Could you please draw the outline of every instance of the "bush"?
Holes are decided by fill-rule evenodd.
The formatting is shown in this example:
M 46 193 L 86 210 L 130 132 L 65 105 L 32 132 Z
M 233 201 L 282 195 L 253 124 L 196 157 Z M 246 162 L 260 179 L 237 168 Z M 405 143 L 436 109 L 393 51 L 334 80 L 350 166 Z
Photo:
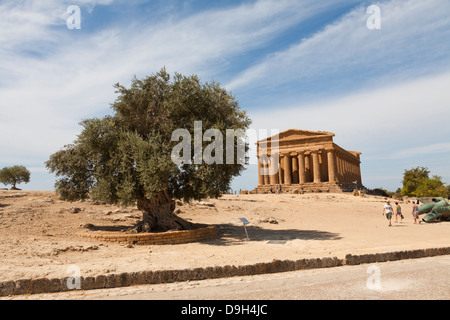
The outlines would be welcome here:
M 401 194 L 404 195 L 416 197 L 448 197 L 450 193 L 450 186 L 445 186 L 445 185 L 440 176 L 435 175 L 430 178 L 429 175 L 430 171 L 424 167 L 417 167 L 410 170 L 405 170 L 403 182 L 403 187 L 401 190 Z

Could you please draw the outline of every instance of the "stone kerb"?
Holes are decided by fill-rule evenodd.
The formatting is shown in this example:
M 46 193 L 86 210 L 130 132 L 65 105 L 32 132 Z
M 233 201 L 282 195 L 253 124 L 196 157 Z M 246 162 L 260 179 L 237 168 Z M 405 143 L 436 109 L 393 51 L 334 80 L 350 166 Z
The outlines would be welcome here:
M 102 232 L 84 233 L 78 235 L 80 236 L 96 240 L 116 243 L 121 244 L 151 245 L 178 244 L 208 240 L 217 236 L 217 228 L 214 226 L 207 227 L 189 230 L 177 231 L 170 231 L 162 233 L 150 233 L 128 234 L 119 234 L 111 232 Z
M 450 255 L 450 247 L 444 247 L 442 248 L 438 248 L 420 249 L 404 251 L 399 251 L 383 253 L 366 254 L 360 255 L 355 255 L 349 254 L 345 256 L 344 263 L 346 265 L 354 265 L 374 263 L 380 263 L 390 261 L 395 261 L 409 259 L 416 259 L 420 258 L 437 256 L 446 255 Z

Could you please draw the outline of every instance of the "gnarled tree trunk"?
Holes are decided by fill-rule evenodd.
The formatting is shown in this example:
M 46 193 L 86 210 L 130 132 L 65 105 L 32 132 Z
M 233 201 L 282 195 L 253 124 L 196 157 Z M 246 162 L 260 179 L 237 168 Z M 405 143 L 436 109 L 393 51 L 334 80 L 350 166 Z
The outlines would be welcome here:
M 170 230 L 188 230 L 192 229 L 192 224 L 173 213 L 175 209 L 175 201 L 169 197 L 167 190 L 165 190 L 158 193 L 154 196 L 150 198 L 142 197 L 137 200 L 137 205 L 138 209 L 143 211 L 143 219 L 128 232 L 135 233 L 157 231 L 162 232 Z

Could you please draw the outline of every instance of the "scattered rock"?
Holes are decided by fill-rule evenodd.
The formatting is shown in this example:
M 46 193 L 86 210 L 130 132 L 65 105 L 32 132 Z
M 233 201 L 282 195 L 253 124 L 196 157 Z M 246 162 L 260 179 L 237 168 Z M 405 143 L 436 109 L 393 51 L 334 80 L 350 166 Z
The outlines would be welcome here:
M 42 200 L 38 200 L 38 203 L 52 203 L 53 204 L 54 203 L 53 199 L 44 199 Z
M 269 217 L 267 218 L 260 219 L 256 222 L 261 223 L 266 223 L 275 224 L 279 224 L 279 220 L 273 217 Z
M 214 207 L 216 206 L 214 204 L 209 202 L 202 201 L 198 203 L 199 206 Z
M 52 254 L 55 255 L 55 256 L 61 254 L 59 253 L 74 252 L 86 252 L 95 250 L 99 250 L 98 246 L 94 246 L 96 245 L 85 248 L 86 247 L 81 246 L 71 246 L 63 248 L 54 248 Z
M 75 214 L 81 212 L 81 208 L 77 207 L 71 207 L 69 210 L 70 213 L 74 213 Z
M 80 227 L 83 228 L 91 230 L 95 228 L 96 227 L 92 224 L 88 223 L 83 223 L 85 224 L 80 224 Z

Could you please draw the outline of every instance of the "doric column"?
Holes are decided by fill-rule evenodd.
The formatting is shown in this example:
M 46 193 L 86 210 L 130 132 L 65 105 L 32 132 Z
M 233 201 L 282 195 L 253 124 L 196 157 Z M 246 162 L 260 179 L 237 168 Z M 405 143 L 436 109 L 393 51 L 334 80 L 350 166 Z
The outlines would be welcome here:
M 295 154 L 291 154 L 292 164 L 292 183 L 294 184 L 298 184 L 299 182 L 299 175 L 298 171 L 299 169 L 298 162 L 297 153 L 293 153 Z
M 342 183 L 343 181 L 345 184 L 345 174 L 344 161 L 342 153 L 340 156 L 340 171 Z
M 259 156 L 258 158 L 258 186 L 263 186 L 264 184 L 263 165 L 261 162 L 262 159 Z
M 335 154 L 336 161 L 337 177 L 337 181 L 338 183 L 342 183 L 343 181 L 341 165 L 341 160 L 340 155 L 338 151 L 336 151 Z
M 336 183 L 336 167 L 335 154 L 333 149 L 329 149 L 331 150 L 327 150 L 328 165 L 328 169 L 329 183 L 333 183 L 332 184 Z
M 308 182 L 312 182 L 311 165 L 311 161 L 310 154 L 305 154 L 305 158 L 304 156 L 305 162 L 305 177 L 306 175 L 305 181 Z
M 345 162 L 345 174 L 347 183 L 351 183 L 352 182 L 351 180 L 351 176 L 350 165 L 348 157 L 346 155 Z
M 349 162 L 350 178 L 352 185 L 355 180 L 354 178 L 353 163 L 350 159 L 349 161 Z
M 344 181 L 345 183 L 349 183 L 349 176 L 348 165 L 347 158 L 348 157 L 344 156 L 343 161 L 343 169 Z
M 273 185 L 277 184 L 278 182 L 278 161 L 277 156 L 271 155 L 270 158 L 269 174 L 270 180 L 270 184 Z
M 281 155 L 279 154 L 278 156 L 279 160 L 278 158 L 279 163 L 278 178 L 278 182 L 279 184 L 283 184 L 283 159 Z
M 358 183 L 361 187 L 362 186 L 362 182 L 361 167 L 361 161 L 359 159 L 359 155 L 358 157 L 357 172 L 358 179 Z
M 304 184 L 306 181 L 305 162 L 305 157 L 304 152 L 300 152 L 297 157 L 298 159 L 298 164 L 299 180 L 299 184 Z
M 314 151 L 312 152 L 313 166 L 313 179 L 314 183 L 320 183 L 321 181 L 320 169 L 320 165 L 318 151 Z
M 291 161 L 289 153 L 282 156 L 284 156 L 284 184 L 289 185 L 292 183 L 291 176 Z
M 263 162 L 264 170 L 264 185 L 270 185 L 270 181 L 268 169 L 269 169 L 269 165 L 267 160 Z

